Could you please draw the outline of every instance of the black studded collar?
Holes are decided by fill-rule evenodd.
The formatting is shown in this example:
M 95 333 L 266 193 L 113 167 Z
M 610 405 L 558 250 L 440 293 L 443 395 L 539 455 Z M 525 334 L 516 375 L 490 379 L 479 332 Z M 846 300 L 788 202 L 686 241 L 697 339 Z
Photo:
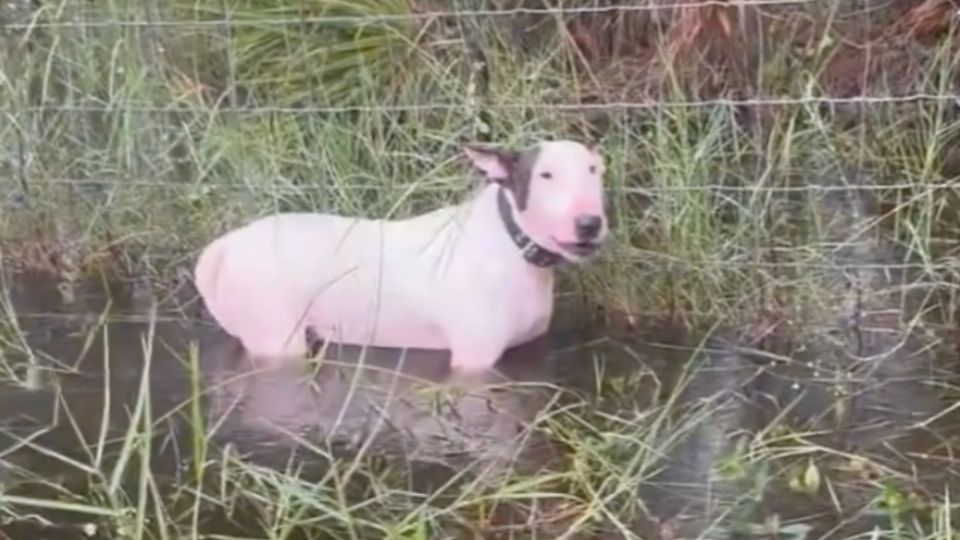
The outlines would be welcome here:
M 515 218 L 504 188 L 499 188 L 497 195 L 497 202 L 499 214 L 512 241 L 521 251 L 525 260 L 532 265 L 544 268 L 554 266 L 564 261 L 564 257 L 537 244 L 521 229 Z

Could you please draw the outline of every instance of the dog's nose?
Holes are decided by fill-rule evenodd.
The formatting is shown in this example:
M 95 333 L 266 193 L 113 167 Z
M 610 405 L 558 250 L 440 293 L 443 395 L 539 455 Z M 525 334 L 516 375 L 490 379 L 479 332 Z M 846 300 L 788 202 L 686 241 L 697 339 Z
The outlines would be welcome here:
M 600 231 L 603 223 L 601 216 L 595 215 L 579 215 L 574 220 L 575 231 L 579 240 L 587 241 L 596 238 Z

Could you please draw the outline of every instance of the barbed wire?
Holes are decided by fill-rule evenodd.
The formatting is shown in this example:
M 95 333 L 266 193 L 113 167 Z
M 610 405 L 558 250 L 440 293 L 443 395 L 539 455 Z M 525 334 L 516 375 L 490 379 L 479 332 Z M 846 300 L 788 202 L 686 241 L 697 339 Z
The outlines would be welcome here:
M 629 264 L 643 260 L 643 264 L 678 267 L 686 266 L 700 271 L 705 267 L 721 267 L 738 270 L 812 270 L 822 272 L 837 272 L 844 273 L 852 270 L 869 271 L 886 271 L 915 272 L 922 271 L 927 273 L 960 272 L 960 252 L 955 254 L 932 257 L 929 262 L 822 262 L 831 256 L 827 254 L 817 254 L 818 251 L 835 251 L 859 245 L 860 241 L 822 241 L 787 247 L 758 245 L 743 249 L 737 259 L 705 256 L 696 260 L 686 260 L 675 255 L 636 248 L 632 248 L 635 254 L 626 254 L 622 262 Z M 770 262 L 745 259 L 744 253 L 760 256 L 794 257 L 808 259 L 804 260 Z M 17 238 L 3 238 L 0 242 L 17 242 Z M 154 250 L 153 256 L 162 259 L 162 255 Z
M 629 186 L 610 188 L 618 193 L 642 195 L 654 195 L 660 193 L 704 192 L 708 191 L 742 193 L 796 193 L 873 192 L 914 191 L 931 192 L 960 190 L 960 177 L 949 182 L 830 185 L 811 183 L 800 185 L 735 185 L 713 184 L 674 186 Z M 27 180 L 33 185 L 75 186 L 81 188 L 92 188 L 111 189 L 117 187 L 184 190 L 227 189 L 233 191 L 257 193 L 271 192 L 292 195 L 301 195 L 307 192 L 325 190 L 331 187 L 322 183 L 299 185 L 225 183 L 201 181 L 141 180 L 129 178 L 92 179 L 38 178 L 34 177 Z M 381 184 L 362 184 L 350 181 L 347 190 L 384 189 Z M 421 186 L 420 191 L 449 191 L 453 185 Z M 16 179 L 9 179 L 13 184 Z
M 105 20 L 38 21 L 27 23 L 7 23 L 1 27 L 11 30 L 29 30 L 43 28 L 151 27 L 261 26 L 285 26 L 309 24 L 349 24 L 379 22 L 408 22 L 437 19 L 472 17 L 511 17 L 521 15 L 564 15 L 650 12 L 715 7 L 769 7 L 814 4 L 818 0 L 739 0 L 734 6 L 728 0 L 702 0 L 691 2 L 680 2 L 665 4 L 655 2 L 601 6 L 588 6 L 553 8 L 541 8 L 519 7 L 506 9 L 438 10 L 403 13 L 359 15 L 307 15 L 296 17 L 264 17 L 260 14 L 254 19 L 236 19 L 236 12 L 223 13 L 231 16 L 222 18 L 185 20 L 109 19 Z M 856 0 L 850 0 L 851 5 Z
M 164 312 L 159 312 L 155 315 L 149 315 L 135 312 L 127 313 L 113 312 L 107 313 L 91 311 L 81 312 L 36 311 L 34 312 L 15 312 L 14 315 L 21 320 L 35 320 L 98 324 L 103 323 L 146 324 L 156 323 L 161 324 L 181 324 L 198 325 L 210 330 L 218 330 L 217 323 L 209 319 L 191 316 L 179 315 L 176 311 Z M 678 310 L 672 312 L 666 309 L 659 310 L 640 309 L 631 311 L 630 315 L 637 317 L 661 317 L 671 315 L 675 316 L 681 313 L 685 316 L 714 316 L 715 313 L 701 310 L 689 309 Z M 948 330 L 955 330 L 955 327 L 948 324 L 925 320 L 924 326 L 930 328 L 941 327 Z
M 954 103 L 960 107 L 960 94 L 946 92 L 941 94 L 923 93 L 883 96 L 817 96 L 735 99 L 722 98 L 702 100 L 676 101 L 611 101 L 595 103 L 566 103 L 528 102 L 487 103 L 473 107 L 489 110 L 547 110 L 577 112 L 604 110 L 639 110 L 669 108 L 752 107 L 776 107 L 806 105 L 869 105 L 914 103 L 919 102 Z M 0 113 L 12 114 L 21 113 L 39 114 L 52 112 L 87 113 L 118 113 L 127 112 L 151 114 L 184 114 L 189 113 L 209 115 L 213 113 L 245 115 L 268 114 L 308 114 L 341 113 L 436 112 L 463 111 L 467 105 L 462 102 L 449 103 L 429 103 L 400 105 L 286 106 L 267 106 L 233 107 L 227 106 L 195 107 L 173 106 L 167 107 L 125 104 L 113 106 L 75 105 L 55 105 L 22 107 L 8 106 L 0 107 Z

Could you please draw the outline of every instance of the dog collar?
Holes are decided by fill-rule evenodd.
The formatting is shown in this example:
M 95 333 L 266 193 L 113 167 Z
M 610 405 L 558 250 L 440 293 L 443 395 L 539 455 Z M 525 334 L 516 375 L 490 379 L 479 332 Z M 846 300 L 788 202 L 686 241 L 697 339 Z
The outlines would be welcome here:
M 520 250 L 525 260 L 536 267 L 550 267 L 561 263 L 564 259 L 561 255 L 536 244 L 528 235 L 524 233 L 515 219 L 504 188 L 499 188 L 497 196 L 497 203 L 500 216 L 511 239 Z

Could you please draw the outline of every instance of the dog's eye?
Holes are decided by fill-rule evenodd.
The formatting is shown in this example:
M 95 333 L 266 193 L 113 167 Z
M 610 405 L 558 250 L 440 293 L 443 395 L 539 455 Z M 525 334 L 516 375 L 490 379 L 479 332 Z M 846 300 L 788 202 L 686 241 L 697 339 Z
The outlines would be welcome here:
M 552 179 L 552 173 L 548 172 L 542 172 L 540 176 L 545 179 Z

